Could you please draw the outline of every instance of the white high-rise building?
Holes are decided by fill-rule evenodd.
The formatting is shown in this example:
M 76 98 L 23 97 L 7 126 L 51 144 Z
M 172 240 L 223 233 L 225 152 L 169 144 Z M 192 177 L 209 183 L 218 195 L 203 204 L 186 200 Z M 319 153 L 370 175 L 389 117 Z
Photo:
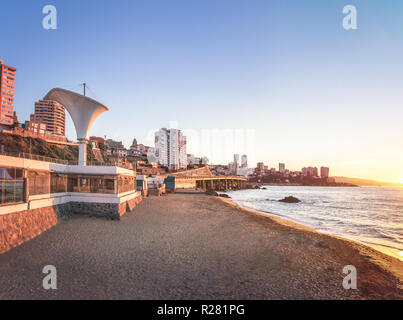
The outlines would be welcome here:
M 154 151 L 155 157 L 158 163 L 164 166 L 168 166 L 169 164 L 169 152 L 168 148 L 169 140 L 169 132 L 167 129 L 163 128 L 164 129 L 161 129 L 155 133 L 155 149 Z
M 241 160 L 241 167 L 243 168 L 247 168 L 248 166 L 247 159 L 247 155 L 242 155 Z
M 177 129 L 169 129 L 163 128 L 155 133 L 155 156 L 158 162 L 162 165 L 167 166 L 170 170 L 175 170 L 187 167 L 186 140 L 181 131 Z
M 239 167 L 240 163 L 239 159 L 239 157 L 240 159 L 239 154 L 234 154 L 234 163 L 237 168 Z

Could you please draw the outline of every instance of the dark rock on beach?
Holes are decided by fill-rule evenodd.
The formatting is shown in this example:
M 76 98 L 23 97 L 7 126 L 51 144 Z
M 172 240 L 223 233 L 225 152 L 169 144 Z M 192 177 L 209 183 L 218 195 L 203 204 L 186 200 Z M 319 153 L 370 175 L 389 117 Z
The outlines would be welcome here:
M 218 193 L 212 190 L 210 190 L 206 191 L 206 194 L 209 195 L 214 196 L 218 196 Z
M 227 198 L 231 198 L 229 195 L 225 194 L 219 194 L 219 197 Z

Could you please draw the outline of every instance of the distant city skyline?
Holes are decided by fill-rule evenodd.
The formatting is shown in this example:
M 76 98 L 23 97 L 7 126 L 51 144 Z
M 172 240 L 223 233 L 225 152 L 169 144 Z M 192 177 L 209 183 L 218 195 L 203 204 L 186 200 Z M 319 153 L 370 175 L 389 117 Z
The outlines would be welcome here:
M 14 108 L 22 122 L 33 112 L 35 102 L 43 98 L 50 89 L 56 86 L 82 93 L 81 83 L 88 83 L 88 95 L 110 107 L 110 111 L 99 118 L 91 131 L 91 135 L 120 140 L 129 148 L 134 136 L 144 145 L 153 145 L 151 132 L 176 121 L 180 130 L 191 129 L 200 134 L 204 130 L 255 130 L 254 155 L 247 150 L 247 146 L 237 147 L 235 133 L 232 150 L 221 152 L 198 150 L 196 142 L 188 141 L 187 152 L 207 157 L 211 163 L 227 164 L 235 154 L 248 154 L 248 163 L 252 166 L 261 161 L 273 167 L 284 161 L 292 171 L 311 165 L 330 167 L 333 175 L 373 179 L 380 181 L 403 182 L 403 160 L 401 120 L 403 116 L 403 93 L 401 89 L 402 57 L 403 3 L 355 1 L 358 12 L 358 30 L 345 31 L 342 27 L 344 1 L 297 1 L 287 4 L 281 1 L 177 1 L 163 2 L 121 1 L 118 7 L 111 1 L 86 2 L 72 1 L 52 1 L 58 10 L 58 30 L 42 29 L 42 8 L 46 3 L 42 1 L 24 2 L 24 11 L 19 1 L 7 2 L 1 6 L 6 13 L 0 21 L 3 39 L 0 52 L 5 64 L 17 69 Z M 76 139 L 71 119 L 66 116 L 66 134 L 71 139 Z M 107 18 L 108 24 L 98 24 Z

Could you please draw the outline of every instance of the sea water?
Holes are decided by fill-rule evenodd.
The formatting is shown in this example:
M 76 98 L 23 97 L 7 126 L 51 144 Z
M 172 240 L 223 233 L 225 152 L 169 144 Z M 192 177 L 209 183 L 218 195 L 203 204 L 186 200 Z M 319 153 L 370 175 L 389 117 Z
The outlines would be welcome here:
M 403 261 L 403 187 L 315 187 L 293 186 L 265 186 L 266 190 L 262 189 L 231 191 L 227 193 L 234 201 L 243 207 L 282 217 L 313 228 L 320 232 L 331 234 L 364 243 L 393 256 Z M 294 196 L 302 201 L 299 203 L 284 203 L 277 201 L 287 196 Z

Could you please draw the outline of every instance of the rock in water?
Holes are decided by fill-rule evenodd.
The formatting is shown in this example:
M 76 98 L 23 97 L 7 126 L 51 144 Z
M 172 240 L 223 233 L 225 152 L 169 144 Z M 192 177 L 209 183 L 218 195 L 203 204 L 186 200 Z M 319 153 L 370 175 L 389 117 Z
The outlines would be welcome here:
M 290 196 L 288 197 L 283 198 L 285 199 L 279 200 L 279 202 L 292 203 L 298 203 L 302 201 L 297 198 L 292 196 Z

